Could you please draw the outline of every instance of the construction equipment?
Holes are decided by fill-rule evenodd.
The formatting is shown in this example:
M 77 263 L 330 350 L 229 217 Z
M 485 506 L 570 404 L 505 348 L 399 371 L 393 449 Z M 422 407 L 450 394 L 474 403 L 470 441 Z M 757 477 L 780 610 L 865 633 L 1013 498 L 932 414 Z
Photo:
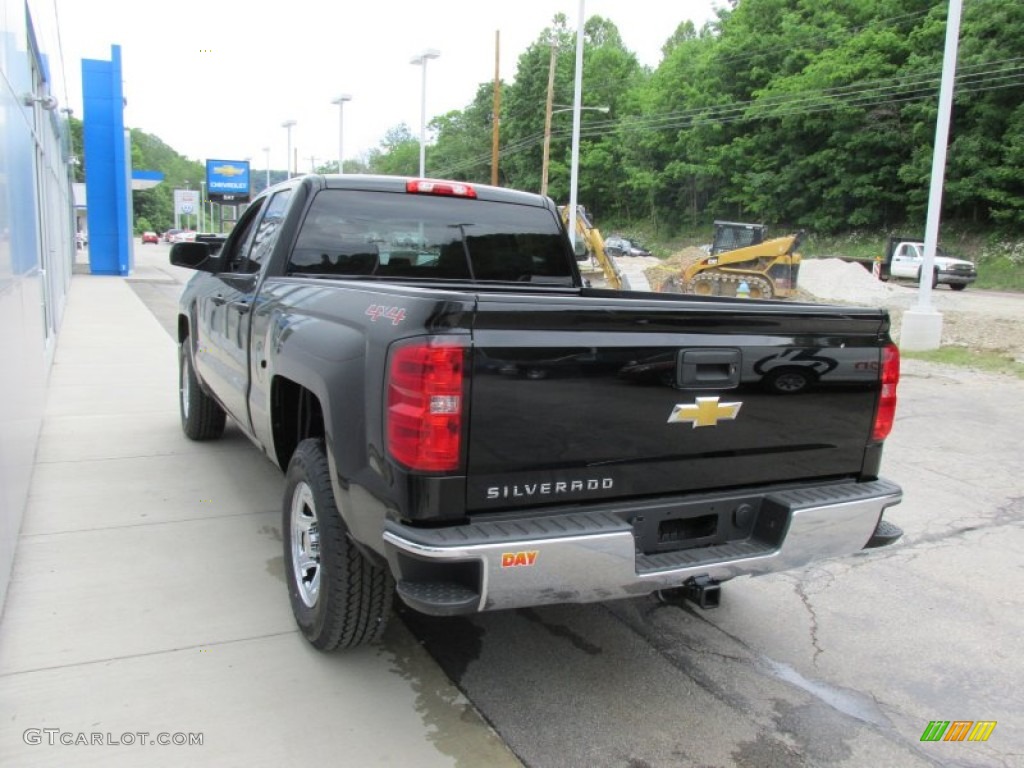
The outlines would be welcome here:
M 593 224 L 583 205 L 577 205 L 576 228 L 576 258 L 580 261 L 591 259 L 596 260 L 602 271 L 608 288 L 616 290 L 623 289 L 625 281 L 621 272 L 611 256 L 605 251 L 603 239 L 599 231 Z M 566 229 L 570 227 L 568 206 L 559 206 L 559 211 Z
M 670 278 L 669 282 L 684 293 L 764 299 L 795 296 L 801 255 L 796 252 L 804 232 L 766 240 L 767 229 L 766 225 L 735 222 L 714 221 L 715 235 L 709 255 L 687 266 L 679 278 Z M 673 287 L 667 284 L 662 291 Z

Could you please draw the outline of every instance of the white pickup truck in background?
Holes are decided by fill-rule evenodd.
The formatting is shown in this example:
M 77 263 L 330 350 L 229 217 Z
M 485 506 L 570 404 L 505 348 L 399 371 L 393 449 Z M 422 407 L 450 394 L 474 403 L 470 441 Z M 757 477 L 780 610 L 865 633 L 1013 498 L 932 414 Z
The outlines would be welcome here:
M 920 280 L 922 267 L 924 260 L 924 245 L 923 241 L 897 237 L 889 239 L 883 266 L 882 276 Z M 934 262 L 932 285 L 947 284 L 953 290 L 962 290 L 977 279 L 977 268 L 972 262 L 950 256 L 937 246 Z

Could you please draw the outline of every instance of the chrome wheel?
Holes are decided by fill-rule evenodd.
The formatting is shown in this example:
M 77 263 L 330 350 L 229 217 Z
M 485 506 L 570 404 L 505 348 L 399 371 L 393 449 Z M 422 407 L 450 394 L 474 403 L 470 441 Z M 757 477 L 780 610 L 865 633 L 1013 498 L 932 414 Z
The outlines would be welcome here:
M 291 508 L 291 560 L 298 594 L 303 603 L 311 609 L 315 606 L 319 597 L 321 574 L 319 527 L 315 502 L 311 488 L 306 482 L 302 481 L 296 485 L 292 495 Z
M 187 351 L 183 351 L 183 355 L 181 369 L 180 384 L 179 388 L 181 401 L 182 417 L 187 420 L 189 413 L 190 383 L 189 385 L 190 376 L 189 372 L 190 363 Z
M 226 414 L 217 401 L 204 392 L 193 368 L 190 350 L 190 339 L 186 336 L 179 345 L 179 405 L 183 432 L 190 439 L 200 441 L 218 439 L 224 431 Z

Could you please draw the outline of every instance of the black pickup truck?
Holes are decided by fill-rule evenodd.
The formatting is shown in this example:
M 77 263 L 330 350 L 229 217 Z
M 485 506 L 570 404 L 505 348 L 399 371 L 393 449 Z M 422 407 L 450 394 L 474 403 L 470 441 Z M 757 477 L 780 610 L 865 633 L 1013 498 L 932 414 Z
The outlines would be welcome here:
M 178 323 L 181 419 L 187 437 L 201 441 L 221 436 L 227 415 L 287 474 L 283 502 L 283 539 L 291 603 L 300 629 L 318 649 L 349 647 L 379 638 L 396 594 L 416 611 L 440 615 L 658 594 L 716 604 L 719 583 L 737 576 L 763 574 L 894 542 L 902 533 L 882 513 L 901 499 L 900 487 L 879 477 L 882 446 L 894 419 L 899 363 L 885 310 L 604 290 L 585 287 L 555 204 L 538 195 L 458 182 L 349 175 L 293 179 L 259 194 L 224 242 L 177 243 L 170 262 L 199 271 L 181 295 Z

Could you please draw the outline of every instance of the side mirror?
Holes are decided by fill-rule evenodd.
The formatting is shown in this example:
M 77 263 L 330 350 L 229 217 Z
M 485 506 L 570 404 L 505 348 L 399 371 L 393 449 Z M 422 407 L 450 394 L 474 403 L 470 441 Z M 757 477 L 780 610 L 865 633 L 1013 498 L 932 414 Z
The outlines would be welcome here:
M 197 234 L 195 241 L 209 244 L 209 252 L 211 256 L 217 255 L 228 238 L 226 235 L 214 234 Z
M 171 249 L 169 258 L 172 265 L 205 272 L 216 273 L 224 271 L 222 258 L 211 253 L 211 247 L 208 242 L 182 242 L 173 244 Z
M 589 258 L 586 244 L 581 237 L 575 241 L 574 246 L 575 257 L 577 261 L 585 261 Z

